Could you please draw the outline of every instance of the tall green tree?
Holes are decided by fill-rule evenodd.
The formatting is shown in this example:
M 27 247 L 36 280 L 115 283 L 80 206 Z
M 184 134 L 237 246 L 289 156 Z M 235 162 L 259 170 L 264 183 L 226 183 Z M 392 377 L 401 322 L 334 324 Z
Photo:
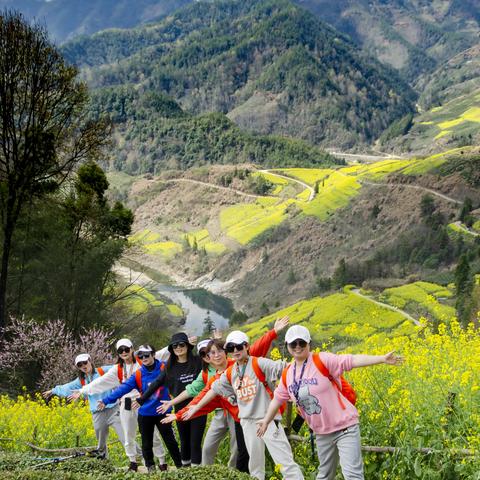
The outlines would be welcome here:
M 6 11 L 0 14 L 0 225 L 2 237 L 2 253 L 0 273 L 0 328 L 5 326 L 7 311 L 6 297 L 8 273 L 13 237 L 21 211 L 36 198 L 41 198 L 61 185 L 76 165 L 85 160 L 97 157 L 105 144 L 109 132 L 106 123 L 100 120 L 93 122 L 88 119 L 86 109 L 88 98 L 86 86 L 77 80 L 77 69 L 66 64 L 61 54 L 49 40 L 45 28 L 37 24 L 30 25 L 18 12 Z
M 25 315 L 40 321 L 61 318 L 73 333 L 78 334 L 81 329 L 104 323 L 112 303 L 116 298 L 116 280 L 111 266 L 119 259 L 127 245 L 126 236 L 130 233 L 134 215 L 119 202 L 111 206 L 104 196 L 108 186 L 106 177 L 100 166 L 90 162 L 79 168 L 76 175 L 71 178 L 61 191 L 36 200 L 20 218 L 14 237 L 7 294 L 11 312 L 18 317 Z

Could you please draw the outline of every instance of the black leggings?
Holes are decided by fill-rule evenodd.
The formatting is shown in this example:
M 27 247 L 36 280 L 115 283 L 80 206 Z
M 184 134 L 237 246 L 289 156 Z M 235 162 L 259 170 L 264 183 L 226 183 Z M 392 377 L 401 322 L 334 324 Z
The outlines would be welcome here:
M 237 444 L 238 452 L 237 460 L 236 465 L 236 469 L 242 472 L 249 473 L 248 465 L 249 463 L 249 456 L 244 439 L 243 430 L 239 422 L 235 422 L 235 432 Z
M 202 465 L 202 440 L 206 425 L 207 419 L 207 415 L 203 415 L 190 420 L 177 422 L 177 426 L 180 438 L 180 446 L 182 463 L 185 465 L 193 464 L 194 465 Z
M 139 414 L 138 417 L 138 423 L 142 441 L 142 452 L 146 468 L 155 465 L 153 451 L 153 441 L 155 425 L 156 425 L 164 442 L 177 468 L 181 468 L 182 464 L 179 448 L 171 424 L 161 424 L 160 422 L 166 415 L 150 416 L 143 416 Z

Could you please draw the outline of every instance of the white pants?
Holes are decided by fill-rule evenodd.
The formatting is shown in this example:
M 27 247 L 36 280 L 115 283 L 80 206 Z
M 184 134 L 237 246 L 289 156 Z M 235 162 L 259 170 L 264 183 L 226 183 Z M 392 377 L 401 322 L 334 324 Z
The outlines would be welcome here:
M 275 464 L 281 465 L 281 472 L 285 480 L 303 480 L 304 478 L 299 466 L 295 463 L 290 445 L 282 425 L 273 421 L 269 425 L 262 439 L 257 436 L 257 420 L 251 419 L 241 419 L 240 422 L 243 430 L 246 446 L 250 457 L 249 464 L 250 475 L 259 480 L 265 480 L 265 444 Z
M 235 468 L 238 454 L 238 450 L 237 446 L 234 421 L 231 415 L 225 415 L 224 410 L 216 410 L 204 439 L 202 454 L 202 465 L 213 465 L 220 443 L 228 432 L 230 433 L 230 456 L 228 464 L 229 468 Z
M 345 480 L 363 480 L 364 478 L 361 448 L 360 428 L 358 424 L 352 426 L 342 430 L 328 434 L 316 435 L 317 451 L 320 464 L 316 480 L 333 480 L 335 479 L 338 460 L 340 460 L 341 469 Z
M 136 462 L 138 457 L 142 458 L 142 451 L 136 440 L 137 429 L 138 425 L 138 410 L 125 410 L 123 398 L 120 405 L 120 419 L 124 434 L 125 441 L 124 446 L 126 454 L 131 462 Z M 157 429 L 155 429 L 153 441 L 153 453 L 159 460 L 159 464 L 165 464 L 166 462 L 164 449 Z

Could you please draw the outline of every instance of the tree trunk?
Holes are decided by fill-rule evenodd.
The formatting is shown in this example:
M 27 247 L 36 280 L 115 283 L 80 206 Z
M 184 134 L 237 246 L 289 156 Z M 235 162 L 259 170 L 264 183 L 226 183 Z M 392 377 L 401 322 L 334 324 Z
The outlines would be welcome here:
M 14 228 L 12 222 L 8 218 L 4 231 L 4 236 L 2 256 L 2 261 L 0 275 L 0 337 L 3 336 L 3 329 L 6 325 L 7 310 L 6 305 L 7 282 L 9 261 L 13 232 Z

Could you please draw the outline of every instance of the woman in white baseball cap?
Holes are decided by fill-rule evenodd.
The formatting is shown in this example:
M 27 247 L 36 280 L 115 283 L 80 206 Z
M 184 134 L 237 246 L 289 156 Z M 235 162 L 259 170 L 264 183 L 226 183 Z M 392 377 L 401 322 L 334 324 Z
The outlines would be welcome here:
M 381 364 L 398 365 L 403 360 L 392 352 L 382 355 L 339 355 L 325 352 L 311 353 L 311 336 L 309 330 L 301 325 L 294 325 L 286 333 L 285 340 L 289 352 L 293 358 L 292 362 L 284 371 L 280 382 L 274 393 L 274 397 L 263 420 L 258 423 L 257 435 L 263 436 L 278 409 L 288 400 L 292 400 L 302 416 L 316 436 L 317 452 L 320 464 L 317 479 L 328 480 L 334 479 L 339 459 L 345 480 L 364 480 L 358 412 L 355 406 L 355 392 L 342 376 L 343 372 L 359 367 Z
M 141 364 L 135 356 L 135 352 L 131 340 L 127 338 L 122 338 L 116 342 L 116 346 L 117 360 L 115 365 L 102 376 L 85 385 L 71 396 L 77 399 L 80 395 L 101 394 L 106 394 L 120 385 L 133 375 L 140 368 Z M 137 471 L 138 467 L 137 458 L 142 457 L 142 451 L 136 440 L 138 417 L 138 411 L 132 408 L 132 400 L 139 396 L 139 392 L 135 389 L 123 396 L 120 400 L 120 418 L 125 437 L 125 448 L 126 454 L 130 461 L 129 471 Z M 159 460 L 160 470 L 166 470 L 167 466 L 164 449 L 158 432 L 156 429 L 153 440 L 153 450 L 154 456 Z
M 97 439 L 97 449 L 100 456 L 107 456 L 107 441 L 110 427 L 114 428 L 120 441 L 125 445 L 124 431 L 121 424 L 120 419 L 119 407 L 116 403 L 109 406 L 109 408 L 101 411 L 97 408 L 97 404 L 103 395 L 91 393 L 87 395 L 92 416 L 95 432 Z M 64 385 L 58 385 L 53 388 L 42 393 L 45 398 L 55 395 L 62 397 L 67 397 L 73 400 L 77 398 L 76 392 L 96 379 L 104 375 L 112 369 L 112 365 L 105 365 L 96 369 L 89 354 L 83 353 L 76 356 L 74 363 L 78 371 L 78 378 Z

